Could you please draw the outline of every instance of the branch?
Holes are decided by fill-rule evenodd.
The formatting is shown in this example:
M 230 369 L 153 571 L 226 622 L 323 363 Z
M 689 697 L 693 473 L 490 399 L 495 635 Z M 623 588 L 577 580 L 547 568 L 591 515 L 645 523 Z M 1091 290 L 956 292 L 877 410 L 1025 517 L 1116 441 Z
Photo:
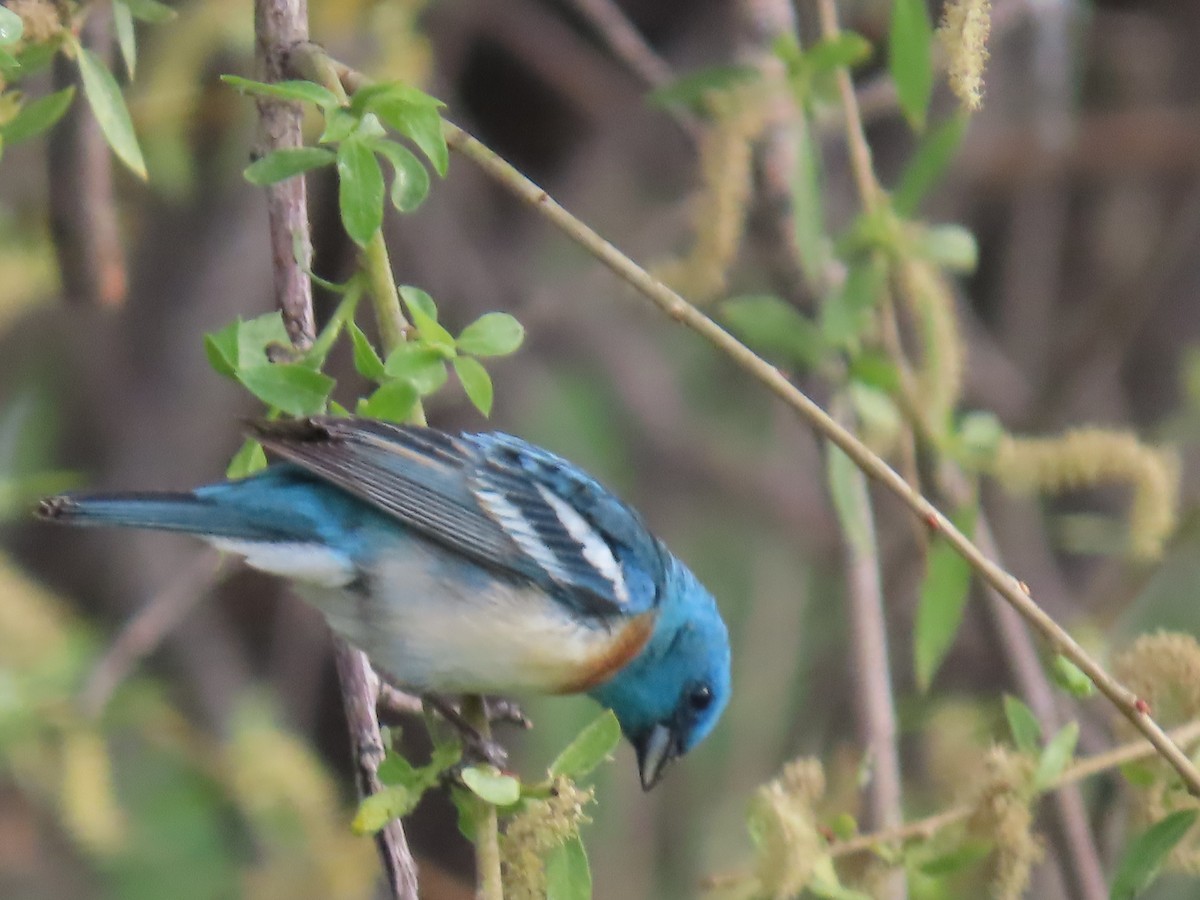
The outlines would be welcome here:
M 310 268 L 312 253 L 304 177 L 293 177 L 268 188 L 268 206 L 276 301 L 296 349 L 308 349 L 316 338 L 310 279 L 306 273 Z M 376 712 L 379 682 L 364 655 L 335 634 L 333 650 L 342 691 L 360 796 L 369 796 L 382 788 L 376 773 L 385 753 Z M 294 46 L 307 42 L 308 33 L 306 0 L 255 0 L 256 55 L 266 81 L 284 79 L 288 55 Z M 393 898 L 415 900 L 418 896 L 417 870 L 400 820 L 396 818 L 374 836 Z M 261 152 L 302 145 L 300 109 L 298 105 L 260 97 Z M 295 260 L 293 245 L 301 247 L 301 260 Z
M 794 385 L 785 376 L 666 285 L 659 281 L 551 198 L 548 193 L 458 126 L 446 121 L 445 126 L 448 144 L 521 200 L 527 203 L 573 240 L 673 319 L 698 333 L 787 404 L 823 436 L 839 447 L 867 474 L 897 496 L 931 531 L 940 532 L 973 569 L 1032 625 L 1054 649 L 1075 663 L 1133 726 L 1141 732 L 1179 774 L 1192 793 L 1200 796 L 1200 771 L 1156 723 L 1143 701 L 1117 681 L 1030 597 L 1027 586 L 982 553 L 954 524 L 885 462 Z

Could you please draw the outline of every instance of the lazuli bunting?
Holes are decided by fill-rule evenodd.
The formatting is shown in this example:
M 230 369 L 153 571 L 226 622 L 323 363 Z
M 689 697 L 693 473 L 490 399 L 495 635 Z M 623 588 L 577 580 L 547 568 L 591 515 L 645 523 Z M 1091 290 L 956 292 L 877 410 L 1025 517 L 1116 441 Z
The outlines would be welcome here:
M 302 595 L 392 683 L 423 693 L 587 693 L 614 712 L 637 754 L 641 783 L 647 790 L 657 783 L 667 763 L 689 751 L 713 729 L 730 696 L 730 653 L 727 632 L 712 596 L 646 527 L 638 514 L 566 459 L 502 433 L 457 434 L 360 418 L 318 418 L 255 424 L 254 436 L 281 461 L 244 480 L 222 482 L 179 493 L 68 494 L 43 500 L 40 515 L 69 524 L 125 526 L 192 533 L 223 550 L 242 554 L 250 566 L 297 581 Z

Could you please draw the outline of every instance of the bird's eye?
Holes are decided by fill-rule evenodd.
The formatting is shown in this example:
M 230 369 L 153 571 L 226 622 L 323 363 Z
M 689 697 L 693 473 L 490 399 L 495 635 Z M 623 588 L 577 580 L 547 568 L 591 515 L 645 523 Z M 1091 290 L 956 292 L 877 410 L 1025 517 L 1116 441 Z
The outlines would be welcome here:
M 713 693 L 710 687 L 706 685 L 702 685 L 693 689 L 689 696 L 689 702 L 692 708 L 697 711 L 702 711 L 709 707 L 713 700 Z

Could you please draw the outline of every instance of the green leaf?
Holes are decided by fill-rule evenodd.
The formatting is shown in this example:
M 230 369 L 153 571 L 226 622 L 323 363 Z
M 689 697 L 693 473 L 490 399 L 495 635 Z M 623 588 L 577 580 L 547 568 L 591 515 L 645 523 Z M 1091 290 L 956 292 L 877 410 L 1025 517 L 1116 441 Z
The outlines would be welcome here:
M 340 143 L 337 152 L 337 167 L 339 178 L 339 202 L 342 221 L 347 232 L 356 243 L 363 246 L 380 230 L 383 218 L 384 183 L 379 164 L 370 146 L 364 141 L 351 137 Z
M 403 424 L 408 421 L 419 399 L 417 389 L 407 381 L 393 380 L 383 383 L 368 399 L 359 401 L 357 412 L 362 415 Z
M 889 43 L 889 66 L 901 107 L 913 130 L 922 131 L 925 125 L 929 102 L 932 95 L 933 79 L 932 46 L 933 30 L 925 0 L 893 0 L 893 4 Z
M 318 139 L 318 143 L 338 143 L 348 138 L 357 130 L 361 123 L 360 119 L 345 108 L 338 107 L 331 109 L 327 109 L 325 113 L 325 126 L 324 130 Z
M 272 83 L 266 83 L 231 75 L 222 75 L 221 80 L 243 94 L 268 97 L 282 100 L 312 103 L 324 109 L 333 109 L 340 106 L 340 102 L 334 94 L 322 86 L 312 82 L 300 80 L 288 80 Z
M 917 685 L 922 692 L 926 691 L 950 647 L 961 623 L 971 581 L 971 567 L 940 534 L 932 540 L 929 549 L 925 576 L 921 588 L 914 631 L 914 658 Z M 958 529 L 969 537 L 973 531 L 977 509 L 974 505 L 960 509 L 952 519 Z
M 1133 787 L 1144 789 L 1149 788 L 1157 782 L 1160 776 L 1153 767 L 1144 762 L 1128 762 L 1119 767 L 1121 774 Z
M 134 18 L 150 24 L 162 24 L 177 18 L 177 13 L 173 8 L 155 0 L 122 0 L 130 9 Z
M 399 292 L 422 342 L 446 351 L 446 355 L 453 355 L 455 348 L 454 338 L 444 327 L 439 324 L 436 306 L 431 296 L 425 291 L 416 287 L 406 285 L 399 288 Z
M 826 476 L 833 505 L 841 528 L 848 543 L 859 548 L 869 550 L 874 546 L 873 532 L 870 523 L 864 515 L 863 505 L 860 501 L 861 492 L 866 489 L 863 473 L 841 449 L 832 444 L 827 444 L 826 465 Z
M 912 159 L 904 170 L 899 183 L 892 195 L 893 207 L 902 217 L 910 217 L 916 214 L 923 199 L 943 175 L 956 153 L 965 134 L 968 116 L 959 114 L 930 130 L 923 136 Z
M 943 224 L 919 229 L 914 248 L 917 254 L 948 270 L 963 273 L 970 273 L 975 270 L 978 260 L 978 247 L 974 234 L 967 228 L 954 224 Z
M 463 783 L 478 797 L 495 806 L 507 806 L 517 802 L 520 798 L 520 782 L 512 776 L 503 774 L 493 766 L 476 765 L 463 768 L 461 775 Z
M 871 57 L 873 49 L 872 44 L 864 36 L 852 31 L 842 31 L 834 37 L 822 39 L 802 54 L 808 64 L 815 72 L 824 72 L 831 71 L 839 67 L 854 67 L 866 61 Z
M 316 147 L 278 149 L 257 160 L 245 169 L 243 173 L 246 180 L 252 184 L 262 186 L 273 184 L 307 171 L 333 163 L 336 158 L 332 151 Z
M 84 47 L 76 45 L 76 56 L 86 96 L 104 136 L 115 154 L 134 174 L 145 180 L 147 175 L 144 161 L 123 96 L 115 79 L 100 59 Z
M 949 875 L 981 862 L 991 854 L 994 848 L 992 842 L 980 840 L 968 840 L 948 852 L 939 854 L 919 864 L 918 868 L 923 874 L 935 877 Z
M 24 26 L 21 17 L 6 7 L 0 6 L 0 46 L 12 45 L 22 39 Z
M 274 311 L 246 321 L 238 320 L 234 326 L 237 344 L 237 353 L 235 359 L 235 365 L 238 370 L 263 364 L 269 361 L 268 351 L 274 344 L 283 347 L 290 347 L 290 340 L 280 312 Z
M 450 790 L 450 798 L 457 812 L 457 823 L 459 831 L 468 841 L 473 842 L 477 839 L 479 823 L 485 811 L 484 805 L 471 791 L 455 787 Z
M 777 297 L 764 295 L 731 298 L 720 305 L 722 319 L 734 334 L 754 349 L 790 367 L 810 368 L 821 360 L 825 347 L 818 327 L 794 308 Z
M 322 412 L 335 383 L 334 379 L 300 364 L 287 363 L 283 364 L 267 364 L 239 369 L 238 380 L 252 393 L 265 403 L 293 416 L 313 415 Z
M 448 168 L 449 154 L 443 131 L 439 109 L 443 103 L 407 85 L 392 83 L 375 85 L 356 92 L 352 102 L 351 110 L 373 113 L 389 127 L 410 139 L 424 153 L 440 176 L 445 176 Z
M 400 346 L 389 355 L 385 365 L 385 370 L 389 376 L 406 381 L 413 385 L 422 397 L 436 392 L 448 379 L 444 357 L 438 349 L 410 343 Z
M 491 357 L 508 355 L 516 351 L 522 344 L 525 334 L 523 326 L 510 314 L 499 312 L 485 314 L 465 328 L 457 339 L 458 351 L 472 356 Z
M 621 732 L 619 723 L 611 710 L 605 710 L 582 730 L 568 746 L 558 755 L 549 768 L 550 778 L 563 776 L 576 780 L 590 773 L 610 756 L 620 742 Z
M 475 406 L 485 417 L 490 415 L 493 401 L 493 387 L 491 379 L 485 368 L 474 357 L 455 357 L 452 362 L 456 373 L 468 397 Z
M 236 378 L 237 370 L 239 366 L 238 359 L 239 344 L 238 337 L 241 324 L 240 320 L 232 323 L 219 331 L 206 334 L 203 339 L 207 357 L 212 368 L 220 374 L 230 378 Z
M 1070 763 L 1073 757 L 1079 734 L 1079 726 L 1077 722 L 1068 722 L 1047 744 L 1040 756 L 1034 780 L 1034 787 L 1038 792 L 1050 789 Z
M 757 67 L 749 65 L 722 65 L 708 68 L 686 75 L 649 93 L 645 99 L 650 105 L 658 107 L 683 106 L 705 113 L 704 104 L 706 96 L 713 92 L 729 90 L 761 79 L 761 72 Z
M 14 118 L 0 129 L 0 137 L 7 146 L 31 138 L 45 131 L 54 125 L 68 110 L 74 98 L 76 88 L 72 86 L 23 105 Z
M 1174 848 L 1183 840 L 1195 824 L 1199 813 L 1195 810 L 1181 810 L 1169 814 L 1133 839 L 1126 849 L 1113 880 L 1110 896 L 1112 900 L 1130 900 L 1145 890 L 1155 881 L 1161 868 Z
M 809 116 L 800 116 L 793 126 L 796 143 L 796 166 L 791 181 L 793 221 L 793 230 L 799 255 L 807 282 L 814 287 L 821 281 L 828 267 L 832 253 L 832 246 L 825 218 L 824 191 L 822 180 L 822 163 L 820 149 L 814 138 L 813 123 Z
M 121 0 L 114 0 L 112 7 L 114 28 L 127 75 L 131 81 L 135 76 L 137 53 L 137 48 L 133 17 L 129 6 Z
M 586 851 L 579 836 L 574 835 L 548 853 L 545 861 L 546 877 L 546 900 L 589 900 L 592 896 L 592 879 Z
M 973 411 L 965 414 L 960 421 L 957 431 L 957 443 L 962 460 L 979 467 L 984 467 L 994 459 L 1005 433 L 1003 426 L 1000 421 L 993 413 L 982 411 Z
M 352 822 L 351 827 L 356 834 L 363 835 L 372 834 L 380 830 L 393 820 L 409 814 L 415 807 L 421 796 L 400 785 L 391 785 L 363 799 Z
M 1003 698 L 1004 712 L 1016 747 L 1023 753 L 1032 754 L 1038 753 L 1042 738 L 1041 726 L 1032 710 L 1023 701 L 1006 693 Z
M 375 150 L 385 157 L 391 163 L 393 170 L 393 177 L 390 195 L 391 201 L 396 210 L 402 213 L 408 213 L 419 207 L 429 193 L 430 187 L 430 177 L 426 168 L 414 154 L 405 147 L 393 141 L 383 140 L 374 145 Z
M 1051 665 L 1051 674 L 1054 681 L 1062 688 L 1075 697 L 1083 699 L 1092 696 L 1096 689 L 1095 685 L 1087 675 L 1067 657 L 1061 654 L 1056 654 L 1053 658 Z
M 820 310 L 820 329 L 826 341 L 833 346 L 851 349 L 856 348 L 860 335 L 869 327 L 882 294 L 886 276 L 885 268 L 873 253 L 851 266 L 840 289 L 823 303 Z
M 348 328 L 351 336 L 353 349 L 353 358 L 356 370 L 363 376 L 372 381 L 381 381 L 385 376 L 385 366 L 367 337 L 355 322 L 349 321 Z
M 231 460 L 226 471 L 226 478 L 233 480 L 244 478 L 267 467 L 266 455 L 260 443 L 252 439 L 246 439 Z

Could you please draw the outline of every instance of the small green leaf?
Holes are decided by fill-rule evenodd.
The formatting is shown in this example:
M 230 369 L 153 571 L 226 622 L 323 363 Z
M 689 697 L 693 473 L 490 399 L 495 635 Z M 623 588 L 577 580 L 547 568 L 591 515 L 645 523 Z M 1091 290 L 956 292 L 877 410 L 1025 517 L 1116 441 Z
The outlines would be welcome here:
M 924 131 L 929 102 L 932 96 L 933 74 L 932 52 L 933 30 L 925 0 L 893 0 L 893 6 L 889 42 L 889 67 L 896 86 L 900 105 L 913 130 Z
M 360 400 L 357 410 L 358 414 L 393 422 L 403 423 L 408 421 L 419 399 L 418 391 L 410 382 L 398 380 L 384 382 L 367 400 Z
M 290 347 L 290 340 L 280 312 L 275 311 L 261 315 L 249 320 L 236 322 L 234 327 L 237 340 L 236 366 L 238 370 L 263 364 L 269 361 L 268 351 L 274 344 L 283 347 Z
M 832 444 L 827 444 L 826 465 L 826 476 L 832 502 L 841 528 L 848 544 L 870 551 L 874 545 L 871 523 L 863 514 L 864 505 L 859 499 L 861 492 L 866 489 L 863 473 L 841 449 Z
M 1132 787 L 1145 789 L 1155 784 L 1159 779 L 1159 775 L 1152 766 L 1142 762 L 1128 762 L 1119 767 L 1122 775 Z
M 991 854 L 994 848 L 992 842 L 981 840 L 969 840 L 951 850 L 937 855 L 921 863 L 918 867 L 923 874 L 930 876 L 943 876 L 955 873 L 981 862 Z
M 468 397 L 475 406 L 485 417 L 490 415 L 493 401 L 493 387 L 491 379 L 485 368 L 474 357 L 455 357 L 452 362 L 456 373 Z
M 836 814 L 829 823 L 829 828 L 836 838 L 843 841 L 848 840 L 856 836 L 859 832 L 859 826 L 854 816 L 847 813 L 843 812 Z
M 424 153 L 440 176 L 445 176 L 448 168 L 449 154 L 443 131 L 440 112 L 441 102 L 406 85 L 394 83 L 375 85 L 357 92 L 352 101 L 352 109 L 373 113 L 389 127 L 410 139 Z
M 1150 886 L 1155 880 L 1169 855 L 1195 825 L 1199 813 L 1195 810 L 1181 810 L 1169 814 L 1133 839 L 1127 847 L 1114 877 L 1110 894 L 1111 900 L 1131 900 Z
M 12 45 L 22 39 L 23 33 L 23 21 L 19 15 L 5 7 L 0 6 L 0 46 Z
M 230 378 L 236 378 L 237 370 L 239 366 L 238 357 L 239 344 L 238 338 L 241 321 L 236 321 L 218 331 L 206 334 L 203 339 L 207 357 L 212 368 L 220 374 Z
M 162 24 L 177 18 L 177 13 L 173 8 L 155 0 L 122 0 L 130 9 L 134 18 L 150 24 Z
M 869 350 L 864 350 L 853 357 L 850 362 L 850 373 L 854 381 L 864 384 L 889 394 L 895 394 L 899 389 L 899 373 L 894 362 L 885 353 Z
M 820 311 L 820 327 L 825 340 L 833 346 L 844 348 L 855 348 L 862 333 L 869 327 L 881 297 L 887 273 L 875 254 L 873 254 L 851 265 L 841 289 L 822 304 Z
M 826 347 L 817 326 L 794 308 L 777 297 L 764 295 L 733 298 L 721 304 L 720 310 L 723 321 L 735 335 L 756 350 L 789 367 L 810 368 L 820 360 Z
M 558 755 L 549 768 L 550 778 L 563 776 L 576 780 L 589 774 L 612 754 L 622 738 L 619 723 L 611 710 L 605 710 L 582 730 L 568 746 Z
M 485 314 L 465 328 L 457 339 L 457 346 L 460 352 L 473 356 L 486 357 L 504 356 L 515 352 L 522 344 L 525 334 L 523 326 L 510 314 L 499 312 Z
M 350 137 L 361 124 L 361 120 L 345 108 L 339 107 L 325 110 L 325 126 L 324 130 L 318 139 L 318 143 L 338 143 Z
M 994 460 L 1005 431 L 1000 421 L 993 413 L 981 411 L 973 411 L 965 414 L 960 421 L 957 431 L 957 443 L 962 460 L 982 468 Z
M 1003 698 L 1004 712 L 1016 747 L 1023 753 L 1032 754 L 1038 753 L 1042 738 L 1041 726 L 1032 710 L 1023 701 L 1006 693 Z
M 961 144 L 968 120 L 967 115 L 957 115 L 927 132 L 923 137 L 912 159 L 904 170 L 899 183 L 892 195 L 894 209 L 903 217 L 910 217 L 916 214 L 923 199 L 943 175 Z
M 400 346 L 389 355 L 385 365 L 388 376 L 410 382 L 422 397 L 436 392 L 444 384 L 448 377 L 444 358 L 441 352 L 435 348 L 410 343 Z
M 929 548 L 925 575 L 921 588 L 914 631 L 914 659 L 917 685 L 922 692 L 926 691 L 950 647 L 961 623 L 971 581 L 971 567 L 940 534 L 932 540 Z M 952 518 L 958 529 L 969 537 L 973 531 L 977 509 L 974 505 L 960 509 Z
M 401 213 L 407 213 L 417 209 L 429 193 L 430 187 L 430 177 L 426 168 L 413 153 L 396 142 L 384 140 L 374 145 L 375 149 L 391 163 L 393 170 L 393 177 L 390 195 L 393 206 Z
M 391 785 L 363 799 L 352 822 L 351 827 L 356 834 L 363 835 L 372 834 L 382 829 L 391 821 L 409 814 L 415 807 L 420 798 L 420 794 L 415 795 L 402 785 Z
M 244 478 L 267 467 L 267 461 L 264 450 L 260 444 L 252 439 L 246 439 L 231 460 L 226 471 L 226 478 L 233 480 Z
M 548 853 L 545 861 L 546 879 L 546 900 L 592 900 L 592 879 L 586 851 L 579 836 L 574 835 Z
M 825 195 L 822 177 L 822 163 L 820 149 L 814 137 L 813 121 L 807 116 L 800 116 L 793 126 L 796 148 L 796 165 L 791 179 L 793 223 L 793 231 L 798 252 L 809 286 L 817 285 L 828 267 L 832 254 L 832 244 L 828 231 L 825 215 Z
M 952 223 L 922 228 L 918 231 L 914 249 L 917 254 L 950 271 L 964 273 L 970 273 L 975 270 L 978 260 L 978 246 L 974 235 L 969 229 Z
M 366 142 L 352 137 L 347 139 L 340 144 L 337 151 L 337 167 L 339 178 L 339 202 L 342 221 L 347 232 L 356 243 L 363 247 L 380 230 L 383 218 L 384 183 L 379 164 L 372 149 Z
M 76 44 L 76 58 L 80 72 L 85 94 L 103 134 L 115 154 L 131 171 L 145 181 L 147 174 L 144 161 L 123 96 L 115 79 L 101 60 L 94 53 Z
M 265 403 L 293 416 L 313 415 L 322 412 L 335 383 L 330 377 L 297 363 L 260 365 L 239 369 L 238 380 L 252 393 Z
M 354 364 L 357 371 L 371 381 L 381 381 L 385 376 L 385 366 L 367 337 L 355 322 L 349 321 L 348 328 L 352 339 Z
M 76 88 L 72 86 L 23 105 L 14 118 L 0 129 L 0 136 L 7 146 L 31 138 L 45 131 L 54 125 L 68 110 L 74 98 Z
M 507 806 L 517 802 L 520 798 L 520 782 L 512 776 L 503 774 L 493 766 L 476 765 L 463 768 L 461 775 L 463 783 L 478 797 L 495 806 Z
M 244 170 L 243 174 L 246 180 L 252 184 L 262 186 L 273 184 L 307 171 L 333 163 L 336 158 L 333 152 L 323 148 L 313 147 L 276 149 L 254 162 Z
M 1040 756 L 1034 780 L 1034 788 L 1040 792 L 1051 788 L 1070 763 L 1073 757 L 1079 734 L 1079 727 L 1077 722 L 1068 722 L 1047 744 Z
M 866 61 L 871 57 L 873 49 L 872 44 L 864 36 L 852 31 L 842 31 L 834 37 L 822 39 L 804 52 L 804 57 L 811 68 L 817 72 L 831 71 L 839 67 L 854 67 Z
M 137 48 L 133 17 L 129 6 L 121 0 L 114 0 L 112 7 L 114 28 L 127 75 L 131 81 L 135 76 L 137 53 Z
M 1096 689 L 1095 685 L 1087 675 L 1067 657 L 1061 654 L 1055 654 L 1051 664 L 1051 674 L 1054 682 L 1073 696 L 1081 699 L 1092 696 Z
M 450 790 L 450 798 L 457 812 L 457 823 L 459 831 L 468 841 L 473 842 L 477 839 L 479 823 L 485 809 L 484 804 L 470 790 L 455 787 Z
M 757 67 L 749 65 L 722 65 L 708 68 L 686 75 L 649 93 L 646 98 L 649 104 L 657 107 L 682 106 L 706 113 L 704 107 L 705 99 L 708 94 L 719 91 L 726 91 L 761 79 L 762 75 Z
M 436 306 L 431 296 L 425 291 L 416 287 L 406 285 L 400 287 L 399 291 L 422 342 L 446 351 L 448 355 L 454 355 L 455 343 L 454 338 L 444 327 L 439 324 Z
M 340 106 L 340 102 L 334 94 L 322 86 L 312 82 L 300 80 L 289 80 L 272 83 L 266 83 L 231 75 L 222 75 L 221 80 L 243 94 L 268 97 L 287 101 L 310 102 L 324 109 L 333 109 Z

